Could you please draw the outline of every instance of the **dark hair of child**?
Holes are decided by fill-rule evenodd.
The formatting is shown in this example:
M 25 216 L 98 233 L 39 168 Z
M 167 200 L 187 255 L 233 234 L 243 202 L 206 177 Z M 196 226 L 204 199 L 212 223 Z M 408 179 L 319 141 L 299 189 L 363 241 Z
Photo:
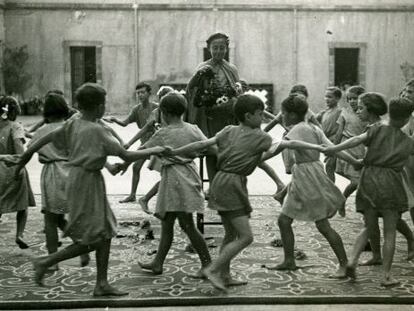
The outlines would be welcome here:
M 245 120 L 245 114 L 248 113 L 254 114 L 257 110 L 264 110 L 265 107 L 263 101 L 257 96 L 250 94 L 243 94 L 238 97 L 236 102 L 233 107 L 234 113 L 239 122 L 244 122 Z
M 166 95 L 171 92 L 174 92 L 174 89 L 170 86 L 164 86 L 160 87 L 160 88 L 157 93 L 157 96 L 160 98 L 164 97 Z
M 15 98 L 10 96 L 5 96 L 0 99 L 0 114 L 2 114 L 3 110 L 2 108 L 6 108 L 7 106 L 7 119 L 11 121 L 15 121 L 17 117 L 21 112 L 20 106 Z
M 350 93 L 354 94 L 358 96 L 364 93 L 365 93 L 365 88 L 359 85 L 354 85 L 356 86 L 352 86 L 347 89 L 347 92 Z
M 308 91 L 305 85 L 299 84 L 295 84 L 291 89 L 289 93 L 289 95 L 296 93 L 300 93 L 307 97 L 309 96 Z
M 359 98 L 359 99 L 366 107 L 368 112 L 374 114 L 378 116 L 381 116 L 387 113 L 388 109 L 386 102 L 384 98 L 381 94 L 373 92 L 363 93 Z
M 303 121 L 308 110 L 309 106 L 307 102 L 307 101 L 300 97 L 293 95 L 291 95 L 282 101 L 281 105 L 284 110 L 289 113 L 295 113 L 298 117 L 299 121 Z
M 397 98 L 392 98 L 389 103 L 389 115 L 391 119 L 398 120 L 403 120 L 409 118 L 414 110 L 414 105 L 408 100 L 404 98 L 396 97 Z
M 342 92 L 340 88 L 333 86 L 332 87 L 328 87 L 326 90 L 332 93 L 335 97 L 335 98 L 340 99 L 342 96 Z
M 208 38 L 206 42 L 207 44 L 207 48 L 209 48 L 213 40 L 218 39 L 224 39 L 225 42 L 228 47 L 229 45 L 229 38 L 226 34 L 222 33 L 215 33 Z
M 144 82 L 140 82 L 136 85 L 135 90 L 137 91 L 138 89 L 145 88 L 148 93 L 151 93 L 151 87 L 148 83 Z
M 171 92 L 161 98 L 160 105 L 160 110 L 164 113 L 170 114 L 172 115 L 179 116 L 183 115 L 187 108 L 187 101 L 185 97 L 181 94 L 177 92 Z
M 95 83 L 85 83 L 78 88 L 75 93 L 75 98 L 79 108 L 83 110 L 89 111 L 94 109 L 97 105 L 105 104 L 105 100 L 106 92 L 103 87 Z
M 43 111 L 43 115 L 44 119 L 49 121 L 49 122 L 53 119 L 64 119 L 68 118 L 69 114 L 69 109 L 67 104 L 63 96 L 56 93 L 49 93 L 46 97 L 45 99 Z
M 49 90 L 46 94 L 46 96 L 53 93 L 53 94 L 57 94 L 63 96 L 64 96 L 64 92 L 62 90 L 56 89 L 51 89 L 53 90 Z

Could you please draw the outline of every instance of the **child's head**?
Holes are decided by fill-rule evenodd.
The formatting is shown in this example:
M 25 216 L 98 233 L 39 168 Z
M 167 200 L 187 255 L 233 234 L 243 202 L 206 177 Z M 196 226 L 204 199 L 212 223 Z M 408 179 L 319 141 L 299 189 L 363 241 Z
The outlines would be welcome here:
M 410 116 L 414 110 L 414 103 L 409 100 L 405 98 L 399 97 L 397 97 L 390 100 L 388 110 L 389 108 L 389 116 L 391 120 L 397 121 L 401 121 L 401 126 L 407 123 Z
M 307 89 L 305 85 L 299 84 L 295 84 L 291 89 L 289 93 L 289 95 L 301 95 L 306 99 L 308 98 L 309 94 Z
M 148 83 L 142 82 L 140 82 L 136 85 L 135 92 L 140 102 L 144 102 L 148 101 L 149 98 L 151 93 L 151 87 Z
M 234 114 L 240 123 L 243 123 L 251 127 L 260 127 L 262 121 L 262 117 L 263 113 L 265 107 L 263 102 L 258 96 L 251 94 L 246 93 L 239 96 L 236 102 L 233 107 Z
M 333 87 L 328 87 L 325 92 L 325 101 L 328 107 L 328 108 L 332 108 L 338 105 L 338 103 L 340 100 L 342 96 L 342 91 L 337 87 Z
M 160 101 L 165 95 L 166 95 L 172 92 L 174 92 L 174 89 L 172 87 L 168 86 L 161 86 L 158 91 L 157 94 L 157 95 Z
M 387 113 L 387 105 L 384 97 L 382 94 L 373 92 L 368 92 L 359 96 L 357 113 L 359 117 L 362 121 L 368 121 L 372 118 L 378 118 L 383 115 Z
M 307 112 L 309 107 L 307 101 L 303 97 L 292 94 L 282 101 L 282 111 L 283 121 L 287 126 L 295 124 L 304 121 Z
M 365 93 L 365 88 L 359 85 L 349 87 L 346 91 L 346 98 L 348 103 L 352 109 L 356 112 L 358 107 L 358 98 L 361 94 Z
M 160 109 L 163 115 L 170 115 L 174 116 L 179 117 L 183 115 L 187 108 L 187 101 L 185 97 L 181 94 L 177 92 L 174 91 L 167 94 L 161 98 L 160 105 Z
M 101 118 L 105 111 L 105 102 L 106 92 L 104 88 L 98 84 L 94 83 L 85 83 L 78 88 L 75 93 L 75 99 L 78 104 L 79 109 L 89 112 L 96 112 L 97 118 Z
M 407 99 L 414 103 L 414 79 L 410 79 L 405 85 L 403 89 L 400 94 L 400 97 L 406 98 Z
M 57 94 L 63 96 L 64 96 L 64 92 L 62 90 L 56 89 L 53 89 L 49 90 L 46 94 L 46 96 L 52 93 Z
M 20 113 L 21 112 L 20 107 L 17 101 L 14 97 L 10 96 L 5 96 L 0 99 L 0 116 L 2 120 L 6 120 L 15 121 L 17 117 Z
M 56 93 L 50 92 L 49 94 L 49 91 L 47 96 L 46 94 L 43 111 L 43 116 L 46 122 L 52 122 L 65 119 L 69 116 L 69 109 L 67 104 L 63 96 Z

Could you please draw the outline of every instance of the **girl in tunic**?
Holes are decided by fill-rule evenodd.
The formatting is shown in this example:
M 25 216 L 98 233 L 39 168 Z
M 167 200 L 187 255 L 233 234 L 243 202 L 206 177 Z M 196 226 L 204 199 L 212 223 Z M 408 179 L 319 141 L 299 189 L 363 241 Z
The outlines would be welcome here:
M 379 241 L 380 236 L 378 222 L 378 218 L 382 216 L 384 223 L 383 270 L 384 275 L 381 285 L 390 286 L 400 283 L 392 277 L 391 268 L 395 247 L 396 230 L 401 218 L 401 214 L 408 209 L 412 195 L 407 186 L 403 173 L 403 169 L 410 156 L 414 154 L 414 142 L 411 138 L 401 131 L 402 126 L 406 125 L 413 110 L 413 106 L 411 102 L 403 98 L 391 99 L 389 106 L 389 121 L 385 123 L 376 123 L 369 127 L 367 131 L 338 145 L 326 148 L 325 152 L 331 153 L 354 147 L 360 144 L 367 146 L 367 152 L 363 161 L 364 166 L 361 176 L 356 197 L 356 203 L 357 211 L 364 214 L 367 232 L 373 248 L 376 244 L 371 241 Z M 355 254 L 347 269 L 347 274 L 354 278 L 359 253 Z M 366 97 L 371 97 L 383 102 L 382 106 L 386 105 L 382 96 L 374 93 L 367 93 L 360 97 L 360 102 L 367 101 Z M 355 243 L 360 244 L 360 235 Z
M 43 165 L 41 176 L 42 212 L 44 215 L 46 242 L 46 247 L 49 254 L 57 252 L 58 246 L 58 234 L 57 229 L 59 228 L 64 232 L 67 222 L 64 216 L 68 211 L 66 192 L 66 182 L 69 174 L 68 157 L 68 153 L 67 149 L 52 143 L 50 143 L 38 150 L 39 160 Z M 50 93 L 46 96 L 43 110 L 44 124 L 37 130 L 28 146 L 32 145 L 34 142 L 47 134 L 62 126 L 65 119 L 69 118 L 69 108 L 63 96 L 55 93 Z M 81 266 L 86 266 L 89 262 L 89 254 L 85 254 L 81 256 Z M 48 270 L 57 270 L 59 266 L 55 265 Z
M 108 263 L 111 241 L 116 234 L 116 220 L 107 200 L 104 180 L 101 171 L 109 155 L 118 156 L 127 161 L 134 161 L 162 151 L 162 148 L 156 148 L 143 151 L 130 152 L 125 150 L 107 129 L 98 123 L 105 111 L 105 90 L 99 85 L 92 83 L 85 83 L 76 92 L 75 97 L 82 114 L 80 118 L 74 118 L 66 122 L 60 127 L 36 141 L 21 157 L 18 168 L 22 168 L 30 159 L 35 152 L 45 145 L 52 142 L 57 145 L 63 145 L 68 151 L 69 174 L 67 180 L 67 203 L 69 210 L 69 221 L 65 230 L 65 235 L 71 237 L 74 243 L 64 249 L 47 256 L 36 258 L 33 262 L 36 283 L 42 286 L 42 280 L 47 268 L 64 260 L 96 250 L 97 277 L 93 296 L 120 295 L 126 295 L 127 293 L 119 290 L 109 284 L 107 277 Z
M 203 237 L 194 224 L 193 213 L 203 211 L 204 201 L 200 177 L 197 172 L 197 167 L 193 161 L 194 155 L 189 156 L 168 156 L 161 158 L 161 178 L 155 212 L 155 216 L 161 219 L 161 236 L 157 254 L 151 263 L 138 262 L 142 269 L 150 270 L 155 274 L 161 274 L 163 270 L 163 264 L 173 241 L 175 220 L 178 219 L 180 226 L 189 238 L 193 247 L 198 254 L 203 268 L 207 266 L 211 261 L 207 246 Z M 160 108 L 163 119 L 167 125 L 156 132 L 144 146 L 146 148 L 157 146 L 169 146 L 173 148 L 178 148 L 189 143 L 207 140 L 199 128 L 195 125 L 184 122 L 182 118 L 187 106 L 185 97 L 175 91 L 166 95 L 161 99 Z
M 366 92 L 362 86 L 352 86 L 346 90 L 346 98 L 348 106 L 342 110 L 337 121 L 339 126 L 337 134 L 338 140 L 342 142 L 352 137 L 362 134 L 365 130 L 367 123 L 362 121 L 357 115 L 358 101 L 358 96 Z M 350 180 L 350 184 L 344 190 L 343 195 L 347 198 L 355 191 L 358 185 L 361 170 L 356 170 L 351 164 L 341 159 L 337 159 L 336 168 L 336 173 Z M 365 148 L 362 144 L 354 148 L 346 150 L 349 154 L 358 159 L 363 158 L 365 154 Z M 345 206 L 338 211 L 340 216 L 344 217 L 346 213 Z
M 11 213 L 16 213 L 16 234 L 15 241 L 21 249 L 25 249 L 29 247 L 23 239 L 23 235 L 26 224 L 28 213 L 28 206 L 35 206 L 34 197 L 30 185 L 28 175 L 26 170 L 22 170 L 15 180 L 14 176 L 15 168 L 8 166 L 4 162 L 0 162 L 0 214 Z M 22 126 L 15 121 L 20 111 L 17 101 L 13 97 L 7 96 L 0 99 L 0 155 L 14 155 L 23 153 L 24 149 L 24 131 Z
M 297 270 L 294 255 L 294 234 L 292 228 L 292 220 L 309 221 L 314 222 L 317 228 L 330 244 L 339 262 L 339 268 L 332 277 L 341 278 L 346 276 L 347 259 L 342 240 L 338 233 L 330 226 L 329 219 L 335 215 L 338 209 L 345 203 L 345 199 L 340 191 L 325 173 L 324 168 L 320 160 L 320 144 L 332 144 L 320 128 L 303 120 L 308 110 L 308 104 L 303 98 L 296 96 L 290 96 L 282 102 L 282 112 L 284 124 L 288 126 L 294 125 L 284 138 L 288 140 L 298 140 L 312 144 L 316 144 L 314 150 L 295 150 L 295 163 L 292 169 L 292 180 L 288 186 L 287 195 L 282 206 L 282 211 L 278 220 L 284 251 L 284 261 L 280 264 L 267 268 L 271 270 Z M 357 160 L 347 154 L 338 154 L 343 158 L 356 164 Z

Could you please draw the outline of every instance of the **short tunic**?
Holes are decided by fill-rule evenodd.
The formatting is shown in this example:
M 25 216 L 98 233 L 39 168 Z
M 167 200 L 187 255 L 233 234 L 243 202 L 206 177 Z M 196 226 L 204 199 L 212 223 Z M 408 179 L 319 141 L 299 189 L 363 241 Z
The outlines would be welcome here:
M 282 213 L 293 219 L 304 221 L 310 221 L 314 222 L 334 216 L 338 209 L 345 204 L 345 199 L 341 192 L 328 177 L 320 160 L 320 153 L 315 150 L 303 149 L 305 150 L 295 150 L 295 164 L 292 169 L 292 177 L 291 182 L 288 186 L 287 194 L 282 207 Z M 328 139 L 319 127 L 305 122 L 301 122 L 294 126 L 285 137 L 290 140 L 298 140 L 315 144 L 324 144 L 329 143 Z
M 322 111 L 317 114 L 316 118 L 320 123 L 323 131 L 326 137 L 333 142 L 334 139 L 337 132 L 339 128 L 339 124 L 337 122 L 342 110 L 337 106 L 332 108 L 328 108 Z
M 364 167 L 362 171 L 359 185 L 356 196 L 356 205 L 357 211 L 363 213 L 366 209 L 371 208 L 380 211 L 384 209 L 391 209 L 399 212 L 403 212 L 407 210 L 409 205 L 409 195 L 403 169 L 407 162 L 410 156 L 414 155 L 414 141 L 404 133 L 401 129 L 382 123 L 377 123 L 368 127 L 367 134 L 367 139 L 365 144 L 368 148 L 364 161 Z
M 341 140 L 341 142 L 348 140 L 348 139 L 359 135 L 363 133 L 366 129 L 367 123 L 360 120 L 358 116 L 351 107 L 342 110 L 337 122 L 339 126 L 343 126 L 343 130 Z M 343 160 L 338 158 L 336 166 L 336 172 L 352 181 L 357 183 L 361 174 L 361 170 L 356 170 L 353 165 Z M 362 159 L 365 155 L 365 148 L 362 144 L 353 148 L 348 149 L 345 151 L 354 157 L 354 158 L 358 159 Z
M 75 118 L 65 122 L 63 126 L 54 136 L 53 142 L 60 148 L 67 148 L 69 154 L 68 158 L 69 170 L 69 174 L 67 180 L 67 202 L 69 210 L 69 220 L 64 235 L 70 237 L 75 241 L 84 245 L 88 245 L 112 238 L 116 235 L 116 219 L 110 207 L 106 194 L 105 183 L 101 171 L 106 162 L 107 156 L 112 155 L 118 155 L 122 147 L 109 131 L 98 123 L 85 120 L 81 118 Z
M 43 164 L 41 175 L 41 192 L 42 212 L 48 212 L 56 214 L 63 214 L 68 213 L 69 210 L 67 205 L 66 184 L 69 173 L 68 158 L 68 153 L 66 148 L 59 148 L 55 143 L 49 143 L 38 150 L 39 162 Z M 40 138 L 63 125 L 63 122 L 56 122 L 46 124 L 37 130 L 28 146 L 31 145 Z
M 200 177 L 198 173 L 197 167 L 193 161 L 194 155 L 182 155 L 178 156 L 164 157 L 160 158 L 162 167 L 161 170 L 161 177 L 155 212 L 155 216 L 163 220 L 167 212 L 183 212 L 187 213 L 202 212 L 204 207 L 204 196 L 202 190 L 202 186 Z M 156 146 L 169 146 L 175 149 L 191 143 L 208 139 L 196 125 L 184 122 L 179 125 L 170 125 L 163 127 L 154 134 L 144 146 L 146 148 L 150 148 Z
M 248 214 L 252 212 L 252 208 L 248 198 L 247 181 L 247 176 L 251 174 L 261 161 L 262 154 L 270 148 L 272 139 L 269 134 L 265 133 L 260 128 L 254 129 L 240 125 L 238 126 L 227 126 L 215 136 L 217 141 L 218 151 L 218 161 L 217 165 L 218 171 L 215 176 L 210 187 L 210 195 L 208 203 L 209 208 L 219 211 L 224 211 L 243 210 Z
M 20 174 L 18 180 L 15 179 L 15 166 L 7 166 L 4 162 L 0 162 L 0 214 L 10 213 L 25 210 L 29 206 L 35 206 L 34 197 L 31 188 L 28 175 L 26 169 L 23 169 Z M 4 155 L 9 154 L 16 154 L 14 146 L 14 140 L 19 139 L 24 139 L 24 131 L 22 126 L 16 122 L 5 120 L 7 121 L 0 121 L 0 154 Z
M 136 123 L 138 127 L 140 129 L 144 127 L 148 120 L 152 111 L 158 107 L 158 105 L 157 104 L 153 102 L 149 102 L 148 106 L 146 107 L 145 108 L 143 104 L 139 104 L 133 108 L 132 109 L 129 114 L 126 120 L 128 124 L 131 123 Z M 154 131 L 149 131 L 142 136 L 140 140 L 142 145 L 143 144 L 153 135 Z

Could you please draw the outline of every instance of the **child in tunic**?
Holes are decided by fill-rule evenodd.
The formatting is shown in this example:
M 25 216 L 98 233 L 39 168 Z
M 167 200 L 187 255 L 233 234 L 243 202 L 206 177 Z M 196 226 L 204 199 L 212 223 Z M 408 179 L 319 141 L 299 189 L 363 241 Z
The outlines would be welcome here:
M 339 125 L 337 122 L 339 117 L 341 113 L 341 109 L 338 104 L 342 96 L 342 91 L 337 87 L 328 87 L 325 92 L 325 100 L 327 108 L 317 114 L 316 118 L 321 125 L 323 131 L 325 135 L 329 140 L 335 144 L 340 142 L 340 137 L 337 136 Z M 336 158 L 333 156 L 325 158 L 325 169 L 328 176 L 335 183 L 335 176 Z
M 55 143 L 50 143 L 38 150 L 39 158 L 39 162 L 43 164 L 41 176 L 41 186 L 42 212 L 44 215 L 46 242 L 46 247 L 49 254 L 56 252 L 58 248 L 58 234 L 57 229 L 59 228 L 64 232 L 67 222 L 64 216 L 68 211 L 66 192 L 66 182 L 69 174 L 68 157 L 68 152 L 66 148 L 60 148 Z M 34 142 L 47 134 L 62 126 L 65 119 L 69 118 L 69 109 L 64 97 L 56 93 L 50 93 L 46 96 L 43 109 L 44 125 L 37 130 L 28 146 L 32 145 Z M 85 254 L 81 256 L 81 266 L 86 266 L 89 262 L 89 254 Z M 48 270 L 58 270 L 57 264 Z
M 365 130 L 367 123 L 362 121 L 357 115 L 358 101 L 358 96 L 366 92 L 362 86 L 352 86 L 346 90 L 346 97 L 348 106 L 342 110 L 337 122 L 339 126 L 337 134 L 338 139 L 342 142 L 352 137 L 362 134 Z M 344 190 L 343 195 L 347 198 L 355 191 L 358 185 L 361 170 L 356 170 L 353 165 L 341 159 L 337 159 L 336 168 L 336 173 L 350 180 L 350 184 Z M 351 149 L 346 150 L 349 154 L 358 159 L 363 158 L 365 154 L 365 149 L 362 144 Z M 344 217 L 346 213 L 345 207 L 340 208 L 338 212 L 340 216 Z
M 391 275 L 391 268 L 395 247 L 396 229 L 402 213 L 408 210 L 409 202 L 409 196 L 403 175 L 403 169 L 409 157 L 414 154 L 414 141 L 400 130 L 406 124 L 414 108 L 411 102 L 403 98 L 395 98 L 389 102 L 389 121 L 385 123 L 377 123 L 369 127 L 367 131 L 338 145 L 327 147 L 324 152 L 336 152 L 362 144 L 367 145 L 367 152 L 363 160 L 364 167 L 361 176 L 356 197 L 356 203 L 357 211 L 364 214 L 368 235 L 371 241 L 379 238 L 378 218 L 382 216 L 384 223 L 383 270 L 384 275 L 381 282 L 381 286 L 392 286 L 400 283 Z M 352 261 L 346 271 L 351 277 L 355 276 L 356 263 Z M 364 101 L 364 97 L 371 94 L 367 93 L 361 97 L 359 101 Z
M 36 283 L 42 286 L 42 280 L 47 268 L 64 260 L 96 250 L 97 277 L 93 296 L 124 295 L 128 293 L 119 290 L 109 284 L 107 277 L 108 263 L 111 241 L 116 234 L 116 220 L 107 200 L 104 180 L 101 171 L 109 155 L 118 156 L 127 161 L 133 161 L 160 152 L 163 148 L 157 148 L 133 152 L 126 151 L 115 139 L 109 130 L 97 122 L 105 113 L 105 90 L 99 85 L 92 83 L 86 83 L 76 91 L 75 96 L 81 111 L 81 117 L 69 120 L 60 127 L 36 141 L 22 156 L 18 169 L 23 167 L 30 159 L 35 152 L 45 145 L 52 142 L 57 145 L 68 149 L 69 174 L 67 180 L 67 202 L 69 210 L 69 221 L 65 230 L 65 235 L 71 237 L 74 243 L 64 249 L 47 256 L 36 258 L 33 262 Z
M 4 162 L 0 162 L 0 214 L 12 213 L 16 213 L 16 234 L 15 241 L 19 248 L 24 249 L 29 247 L 23 238 L 23 235 L 27 219 L 29 206 L 35 206 L 34 196 L 31 189 L 28 175 L 26 170 L 22 170 L 16 179 L 14 177 L 15 168 L 8 166 Z M 24 131 L 22 126 L 15 121 L 20 111 L 18 103 L 13 97 L 5 96 L 0 99 L 0 155 L 14 155 L 23 153 L 24 149 Z
M 161 219 L 161 236 L 158 250 L 154 259 L 151 263 L 138 262 L 142 269 L 149 270 L 156 274 L 161 274 L 163 270 L 163 265 L 172 243 L 174 234 L 174 225 L 176 218 L 190 240 L 193 247 L 198 254 L 203 268 L 210 264 L 211 260 L 205 240 L 194 224 L 193 213 L 201 213 L 204 208 L 204 197 L 202 192 L 201 181 L 197 168 L 193 160 L 194 156 L 166 156 L 161 159 L 161 178 L 155 212 L 155 216 Z M 177 148 L 190 143 L 207 140 L 205 136 L 197 126 L 183 121 L 182 117 L 187 107 L 187 102 L 184 96 L 176 92 L 170 92 L 161 99 L 160 106 L 162 117 L 167 125 L 159 129 L 143 147 L 147 148 L 158 146 L 166 146 Z
M 339 268 L 332 277 L 340 278 L 345 277 L 347 259 L 342 240 L 338 233 L 330 226 L 329 219 L 335 215 L 339 207 L 346 201 L 340 191 L 324 172 L 323 166 L 319 159 L 321 147 L 319 144 L 332 144 L 319 127 L 303 121 L 309 106 L 303 98 L 295 96 L 290 96 L 282 102 L 282 113 L 284 122 L 288 126 L 294 125 L 286 136 L 286 140 L 297 140 L 313 144 L 315 150 L 295 150 L 295 164 L 292 169 L 292 180 L 288 187 L 287 194 L 282 207 L 282 212 L 279 217 L 278 222 L 282 239 L 285 259 L 282 263 L 268 268 L 272 270 L 297 270 L 294 255 L 294 234 L 292 228 L 292 220 L 310 221 L 314 222 L 317 228 L 330 244 L 339 262 Z M 339 154 L 343 158 L 356 164 L 357 160 L 346 154 Z M 284 146 L 282 144 L 272 153 L 277 153 Z

